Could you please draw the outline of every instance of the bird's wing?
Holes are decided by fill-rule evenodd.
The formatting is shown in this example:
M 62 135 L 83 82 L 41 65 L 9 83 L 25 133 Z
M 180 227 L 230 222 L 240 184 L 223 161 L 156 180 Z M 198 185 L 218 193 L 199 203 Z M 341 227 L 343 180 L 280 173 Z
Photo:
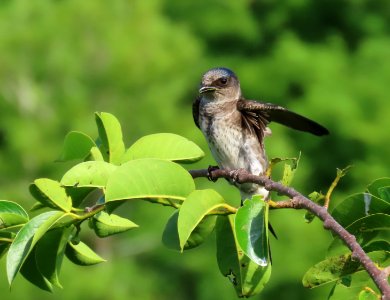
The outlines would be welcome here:
M 194 101 L 192 107 L 193 118 L 195 123 L 198 128 L 200 128 L 199 121 L 199 110 L 200 96 L 198 96 Z
M 261 129 L 264 130 L 269 122 L 273 121 L 297 130 L 308 132 L 318 136 L 329 134 L 329 131 L 321 125 L 303 116 L 288 110 L 284 107 L 269 103 L 264 103 L 251 100 L 240 99 L 237 103 L 237 108 L 242 114 L 245 125 L 252 125 L 256 131 L 256 132 Z M 265 133 L 262 133 L 262 138 Z

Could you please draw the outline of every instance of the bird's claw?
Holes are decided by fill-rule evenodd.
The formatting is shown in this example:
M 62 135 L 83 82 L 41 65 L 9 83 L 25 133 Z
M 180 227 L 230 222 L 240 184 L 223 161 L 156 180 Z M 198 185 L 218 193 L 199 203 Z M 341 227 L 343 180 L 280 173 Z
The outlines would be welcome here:
M 212 172 L 219 169 L 219 167 L 217 166 L 212 166 L 210 164 L 207 170 L 208 172 L 207 171 L 207 176 L 208 180 L 213 181 L 211 182 L 215 182 L 219 179 L 217 178 L 215 178 L 212 174 Z
M 233 170 L 229 172 L 229 174 L 233 183 L 239 183 L 240 179 L 240 175 L 242 174 L 239 174 L 243 171 L 244 171 L 246 170 L 241 168 L 239 169 Z

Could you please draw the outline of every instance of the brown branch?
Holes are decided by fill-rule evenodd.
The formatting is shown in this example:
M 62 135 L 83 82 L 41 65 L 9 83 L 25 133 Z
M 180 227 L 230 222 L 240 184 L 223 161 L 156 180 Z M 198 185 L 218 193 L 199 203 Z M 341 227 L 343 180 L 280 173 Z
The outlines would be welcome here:
M 364 251 L 356 240 L 355 236 L 351 234 L 338 223 L 329 213 L 327 209 L 313 202 L 292 188 L 285 186 L 278 182 L 273 181 L 267 177 L 253 175 L 243 169 L 235 170 L 229 170 L 221 169 L 211 170 L 204 169 L 200 170 L 193 170 L 189 171 L 193 178 L 206 177 L 214 179 L 223 178 L 229 178 L 234 180 L 238 183 L 255 183 L 263 186 L 270 191 L 275 191 L 291 198 L 291 200 L 275 202 L 271 203 L 273 208 L 283 208 L 306 209 L 323 221 L 324 228 L 332 231 L 341 238 L 352 252 L 352 257 L 358 260 L 371 277 L 381 292 L 382 294 L 382 300 L 390 300 L 390 286 L 388 283 L 388 269 L 380 270 Z

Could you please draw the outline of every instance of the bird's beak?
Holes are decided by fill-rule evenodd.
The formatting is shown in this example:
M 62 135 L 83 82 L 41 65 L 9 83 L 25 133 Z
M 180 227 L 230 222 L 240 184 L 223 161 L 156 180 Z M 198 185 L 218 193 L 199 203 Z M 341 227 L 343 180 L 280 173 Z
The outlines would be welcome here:
M 199 89 L 199 94 L 201 94 L 212 91 L 215 91 L 217 88 L 210 86 L 204 86 Z

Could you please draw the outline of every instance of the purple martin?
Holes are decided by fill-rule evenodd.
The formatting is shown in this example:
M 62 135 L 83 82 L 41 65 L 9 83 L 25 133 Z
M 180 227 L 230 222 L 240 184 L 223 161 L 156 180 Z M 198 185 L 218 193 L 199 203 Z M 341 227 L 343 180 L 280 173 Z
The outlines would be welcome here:
M 242 168 L 255 175 L 263 175 L 267 169 L 268 163 L 264 147 L 264 138 L 272 133 L 267 124 L 273 121 L 294 129 L 310 133 L 319 136 L 325 135 L 329 133 L 327 129 L 318 123 L 278 105 L 243 98 L 239 81 L 234 72 L 226 68 L 213 68 L 205 73 L 202 78 L 198 96 L 193 103 L 193 115 L 195 123 L 200 129 L 204 135 L 214 158 L 220 168 L 233 170 Z M 265 200 L 268 196 L 268 191 L 263 187 L 256 184 L 248 183 L 240 184 L 230 181 L 239 188 L 242 201 L 256 194 L 262 195 Z

